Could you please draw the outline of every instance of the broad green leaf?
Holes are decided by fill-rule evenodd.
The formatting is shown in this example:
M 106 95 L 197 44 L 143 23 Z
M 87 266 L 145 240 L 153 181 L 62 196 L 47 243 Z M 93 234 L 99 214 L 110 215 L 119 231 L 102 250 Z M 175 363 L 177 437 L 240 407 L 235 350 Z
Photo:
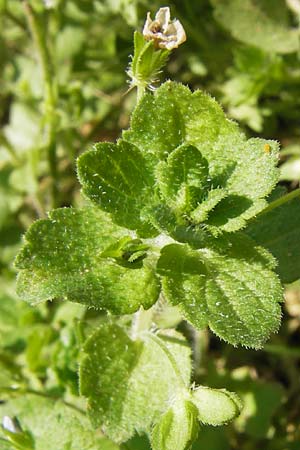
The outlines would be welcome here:
M 300 278 L 300 230 L 299 226 L 300 216 L 300 199 L 296 198 L 264 214 L 260 215 L 252 222 L 248 226 L 246 231 L 259 245 L 263 245 L 275 256 L 278 261 L 278 266 L 277 270 L 283 282 L 288 283 L 292 282 Z
M 152 261 L 148 258 L 131 263 L 126 260 L 121 261 L 101 255 L 105 250 L 128 232 L 112 224 L 107 215 L 92 208 L 77 210 L 70 208 L 64 208 L 52 212 L 47 220 L 39 220 L 30 228 L 25 237 L 25 245 L 16 260 L 16 265 L 21 271 L 18 278 L 17 292 L 21 297 L 33 304 L 55 298 L 59 298 L 77 302 L 99 309 L 105 309 L 117 314 L 133 313 L 142 305 L 147 309 L 157 300 L 160 287 L 152 266 Z
M 270 52 L 283 53 L 290 53 L 295 52 L 299 49 L 298 34 L 297 29 L 290 28 L 289 21 L 289 14 L 285 0 L 273 0 L 271 5 L 270 0 L 243 0 L 242 2 L 238 0 L 210 0 L 215 8 L 215 17 L 235 38 L 247 44 L 259 47 Z
M 91 335 L 85 346 L 80 369 L 80 383 L 81 393 L 88 398 L 88 408 L 90 417 L 94 426 L 101 426 L 107 436 L 116 442 L 122 442 L 128 440 L 136 432 L 141 433 L 145 432 L 149 434 L 152 426 L 166 410 L 170 399 L 175 395 L 177 391 L 189 386 L 189 381 L 191 369 L 190 350 L 182 336 L 175 332 L 162 332 L 157 336 L 146 333 L 136 340 L 131 339 L 123 329 L 113 324 L 105 324 Z
M 197 417 L 198 413 L 197 409 L 192 402 L 179 397 L 178 399 L 175 399 L 170 407 L 153 429 L 151 436 L 151 444 L 153 450 L 172 450 L 176 449 L 185 450 L 189 450 L 192 444 L 197 437 L 199 428 Z M 207 405 L 210 409 L 210 405 Z
M 276 167 L 278 159 L 278 146 L 276 142 L 254 138 L 247 140 L 236 124 L 228 120 L 220 107 L 214 99 L 200 91 L 191 92 L 187 87 L 173 82 L 167 82 L 155 91 L 154 95 L 146 94 L 138 104 L 132 116 L 131 128 L 123 133 L 123 138 L 137 146 L 149 161 L 156 167 L 160 160 L 166 160 L 169 154 L 176 150 L 177 154 L 169 156 L 173 170 L 175 159 L 178 166 L 185 167 L 184 160 L 187 150 L 179 152 L 176 148 L 184 144 L 197 148 L 208 164 L 210 187 L 207 191 L 207 205 L 195 220 L 204 219 L 205 228 L 215 234 L 225 231 L 235 231 L 245 226 L 246 221 L 255 215 L 266 206 L 265 198 L 272 190 L 278 180 L 278 171 Z M 212 188 L 217 190 L 221 189 L 227 190 L 223 199 L 215 197 L 216 204 L 209 197 L 209 192 Z M 170 181 L 175 183 L 174 190 L 176 190 L 176 181 L 173 175 Z M 207 212 L 210 202 L 215 209 Z M 161 190 L 166 191 L 165 179 Z M 158 176 L 161 178 L 161 169 Z
M 85 415 L 66 405 L 60 401 L 56 401 L 31 394 L 27 394 L 22 397 L 16 398 L 11 400 L 7 403 L 0 405 L 0 411 L 1 419 L 5 416 L 12 417 L 17 417 L 18 421 L 23 432 L 28 432 L 33 442 L 33 447 L 27 447 L 36 450 L 44 450 L 48 449 L 63 450 L 118 450 L 117 446 L 92 430 L 88 421 Z M 0 428 L 0 437 L 7 439 L 7 434 Z M 12 446 L 7 448 L 15 449 L 17 447 Z
M 192 400 L 198 411 L 198 418 L 202 423 L 216 426 L 225 424 L 237 417 L 240 413 L 242 406 L 241 401 L 235 393 L 229 392 L 224 389 L 213 389 L 201 386 L 196 389 L 192 392 Z
M 78 160 L 78 173 L 80 181 L 83 186 L 83 193 L 103 210 L 112 214 L 114 221 L 118 224 L 127 228 L 138 230 L 141 235 L 156 234 L 154 229 L 148 224 L 144 224 L 141 218 L 141 211 L 152 197 L 154 182 L 153 175 L 148 168 L 145 160 L 139 149 L 133 145 L 123 141 L 119 141 L 118 144 L 108 143 L 100 143 L 95 145 L 93 149 L 83 154 Z
M 277 330 L 280 323 L 281 313 L 279 303 L 282 299 L 282 290 L 279 280 L 272 270 L 274 266 L 274 261 L 270 254 L 261 247 L 257 247 L 245 236 L 238 234 L 229 239 L 221 238 L 215 241 L 207 241 L 207 246 L 198 250 L 192 250 L 186 245 L 170 244 L 162 249 L 157 268 L 162 277 L 163 292 L 167 299 L 174 305 L 178 305 L 184 315 L 197 329 L 202 329 L 207 323 L 218 336 L 234 345 L 240 344 L 255 348 L 260 348 L 269 335 Z

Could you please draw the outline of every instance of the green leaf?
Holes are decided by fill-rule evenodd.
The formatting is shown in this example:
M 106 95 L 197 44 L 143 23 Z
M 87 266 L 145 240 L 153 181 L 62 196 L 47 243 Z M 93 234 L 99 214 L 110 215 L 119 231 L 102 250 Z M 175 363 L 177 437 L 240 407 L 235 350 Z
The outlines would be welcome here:
M 132 116 L 131 128 L 123 133 L 123 138 L 137 146 L 149 162 L 155 167 L 170 154 L 168 162 L 161 165 L 158 174 L 161 184 L 162 193 L 170 195 L 170 184 L 174 183 L 172 199 L 180 184 L 173 176 L 180 177 L 179 167 L 184 168 L 186 164 L 184 160 L 191 151 L 187 149 L 179 151 L 175 149 L 183 145 L 196 147 L 200 153 L 198 160 L 207 161 L 209 174 L 209 184 L 206 190 L 206 196 L 202 201 L 207 201 L 204 211 L 194 215 L 193 220 L 198 221 L 202 220 L 206 230 L 216 235 L 223 231 L 232 232 L 245 226 L 246 222 L 264 208 L 267 204 L 264 198 L 271 192 L 278 180 L 278 146 L 276 142 L 253 138 L 247 141 L 244 134 L 240 132 L 236 124 L 228 120 L 215 100 L 200 91 L 191 92 L 187 87 L 173 82 L 166 82 L 156 90 L 154 95 L 146 94 L 138 104 Z M 169 182 L 162 174 L 164 166 L 169 172 Z M 217 194 L 210 194 L 211 189 L 217 190 Z M 219 198 L 219 189 L 225 191 Z M 197 158 L 193 149 L 193 158 Z M 199 175 L 205 178 L 204 173 Z M 175 160 L 177 168 L 175 173 Z M 172 154 L 175 150 L 179 153 Z
M 271 269 L 274 268 L 274 260 L 268 252 L 260 247 L 255 247 L 252 241 L 240 234 L 236 234 L 230 239 L 220 238 L 215 241 L 207 241 L 207 246 L 198 250 L 192 250 L 186 245 L 171 244 L 163 248 L 157 266 L 157 270 L 162 277 L 163 292 L 167 299 L 174 305 L 178 305 L 187 320 L 191 322 L 197 329 L 202 329 L 207 323 L 218 336 L 234 345 L 240 344 L 255 348 L 260 348 L 269 335 L 279 328 L 281 313 L 279 303 L 282 299 L 282 289 L 278 279 Z
M 181 398 L 179 398 L 174 400 L 170 407 L 153 429 L 151 437 L 151 445 L 153 450 L 174 450 L 175 448 L 179 450 L 189 450 L 192 444 L 197 437 L 199 429 L 197 418 L 197 410 L 192 402 Z
M 27 432 L 33 441 L 34 447 L 25 447 L 26 449 L 43 450 L 47 449 L 64 450 L 99 450 L 99 448 L 107 450 L 118 450 L 117 446 L 106 439 L 98 436 L 91 428 L 85 415 L 66 405 L 60 401 L 56 401 L 31 394 L 11 400 L 7 403 L 0 405 L 0 414 L 2 419 L 5 416 L 17 418 L 23 432 Z M 7 438 L 7 436 L 0 428 L 0 437 Z M 15 448 L 14 446 L 7 448 Z
M 254 221 L 250 223 L 245 232 L 250 235 L 259 245 L 263 245 L 275 256 L 278 261 L 278 266 L 277 270 L 283 282 L 288 283 L 292 282 L 300 278 L 300 231 L 299 227 L 300 215 L 300 201 L 298 197 L 278 207 L 257 217 Z
M 259 47 L 269 52 L 286 53 L 296 52 L 299 48 L 298 35 L 298 31 L 289 26 L 289 16 L 287 6 L 285 0 L 274 0 L 271 5 L 269 0 L 243 0 L 242 2 L 238 0 L 210 0 L 215 8 L 215 17 L 235 38 L 247 44 Z
M 157 234 L 150 224 L 145 224 L 141 218 L 141 211 L 152 197 L 154 182 L 153 174 L 147 167 L 147 163 L 138 148 L 133 145 L 123 141 L 119 141 L 118 144 L 108 143 L 100 143 L 95 145 L 93 149 L 83 154 L 78 160 L 78 175 L 83 188 L 83 193 L 91 200 L 98 205 L 105 211 L 111 213 L 115 223 L 130 229 L 136 229 L 142 235 L 148 235 Z
M 157 170 L 157 177 L 160 190 L 166 202 L 171 204 L 174 209 L 185 213 L 189 212 L 193 209 L 200 203 L 204 193 L 207 189 L 208 185 L 208 178 L 209 178 L 207 161 L 202 157 L 200 152 L 194 147 L 190 145 L 183 145 L 170 154 L 166 162 L 160 163 Z
M 161 333 L 157 336 L 146 333 L 136 340 L 131 339 L 124 330 L 115 324 L 105 324 L 92 334 L 86 343 L 80 369 L 80 385 L 81 393 L 88 398 L 88 408 L 90 417 L 94 426 L 101 426 L 107 436 L 116 442 L 124 442 L 133 436 L 135 432 L 150 434 L 152 426 L 166 410 L 170 399 L 179 391 L 188 386 L 191 371 L 190 350 L 185 341 L 178 333 L 170 331 Z
M 242 408 L 241 400 L 235 393 L 229 392 L 224 389 L 214 389 L 202 386 L 195 389 L 192 393 L 192 400 L 198 411 L 198 418 L 202 423 L 216 426 L 225 424 L 237 417 L 240 413 Z
M 106 249 L 123 236 L 128 234 L 128 230 L 124 230 L 113 224 L 106 215 L 92 208 L 77 210 L 70 208 L 66 208 L 53 211 L 47 220 L 41 220 L 34 223 L 27 233 L 25 239 L 25 245 L 16 260 L 16 265 L 21 271 L 18 278 L 17 292 L 23 298 L 33 304 L 56 298 L 60 298 L 80 303 L 100 309 L 105 309 L 117 314 L 125 314 L 135 312 L 142 304 L 146 310 L 157 300 L 160 288 L 159 282 L 155 275 L 152 260 L 148 258 L 131 263 L 124 259 L 124 264 L 102 254 Z

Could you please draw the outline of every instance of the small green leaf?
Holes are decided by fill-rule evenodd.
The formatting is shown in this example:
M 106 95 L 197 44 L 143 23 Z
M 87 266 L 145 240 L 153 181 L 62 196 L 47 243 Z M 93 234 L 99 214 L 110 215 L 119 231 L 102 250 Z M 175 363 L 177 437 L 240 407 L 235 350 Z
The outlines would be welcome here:
M 135 431 L 139 433 L 146 432 L 150 435 L 152 424 L 157 422 L 166 409 L 169 401 L 178 390 L 182 391 L 183 383 L 188 387 L 191 370 L 190 350 L 182 336 L 175 332 L 163 332 L 156 336 L 146 333 L 137 340 L 132 340 L 122 328 L 113 324 L 105 324 L 92 334 L 86 343 L 80 369 L 80 385 L 81 393 L 88 398 L 89 414 L 94 426 L 101 426 L 107 436 L 116 442 L 124 442 L 134 435 Z
M 171 205 L 174 209 L 184 213 L 190 212 L 200 203 L 204 194 L 208 187 L 209 183 L 208 165 L 206 160 L 202 157 L 200 152 L 194 147 L 190 145 L 183 145 L 170 154 L 166 163 L 161 162 L 157 170 L 157 176 L 159 188 L 167 203 Z
M 199 429 L 197 417 L 198 413 L 197 409 L 192 402 L 179 397 L 180 398 L 174 400 L 167 412 L 163 415 L 158 423 L 153 429 L 151 436 L 151 445 L 153 450 L 189 450 L 192 444 L 197 437 Z
M 21 271 L 18 278 L 17 292 L 21 297 L 33 304 L 55 298 L 61 298 L 80 303 L 100 309 L 106 309 L 116 314 L 123 314 L 135 312 L 142 304 L 146 310 L 156 301 L 159 294 L 160 286 L 154 271 L 151 260 L 143 255 L 142 261 L 118 263 L 114 258 L 102 256 L 104 251 L 129 232 L 113 224 L 105 214 L 92 208 L 77 210 L 70 208 L 54 210 L 49 216 L 49 219 L 37 221 L 28 231 L 25 238 L 25 245 L 16 260 L 16 265 Z
M 108 143 L 100 143 L 95 145 L 93 149 L 83 154 L 78 160 L 78 175 L 83 187 L 83 193 L 103 210 L 112 214 L 113 220 L 118 224 L 127 228 L 137 230 L 142 235 L 153 235 L 157 234 L 150 224 L 145 224 L 141 218 L 141 211 L 148 203 L 152 196 L 154 181 L 153 175 L 147 167 L 147 163 L 138 148 L 133 145 L 123 141 L 119 141 L 118 144 Z
M 198 411 L 198 418 L 202 423 L 215 426 L 222 425 L 232 420 L 240 414 L 242 408 L 242 404 L 240 398 L 235 393 L 229 392 L 224 389 L 214 389 L 202 386 L 195 389 L 192 393 L 192 400 Z
M 282 289 L 278 278 L 271 270 L 274 266 L 274 260 L 268 252 L 260 247 L 255 247 L 252 241 L 240 234 L 234 236 L 230 239 L 220 238 L 215 241 L 207 241 L 206 247 L 198 250 L 192 250 L 186 245 L 171 244 L 163 248 L 157 266 L 157 270 L 161 275 L 164 295 L 174 305 L 178 305 L 184 315 L 197 329 L 201 329 L 207 324 L 220 337 L 234 345 L 240 344 L 251 347 L 260 348 L 270 334 L 278 329 L 281 315 L 279 303 L 282 299 Z

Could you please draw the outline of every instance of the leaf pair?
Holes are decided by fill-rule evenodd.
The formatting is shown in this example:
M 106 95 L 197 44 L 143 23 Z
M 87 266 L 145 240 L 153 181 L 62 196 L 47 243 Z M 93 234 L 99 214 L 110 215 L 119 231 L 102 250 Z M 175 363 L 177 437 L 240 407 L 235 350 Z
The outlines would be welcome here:
M 121 327 L 113 323 L 103 325 L 90 336 L 84 347 L 85 355 L 82 360 L 80 370 L 80 381 L 81 393 L 88 398 L 89 414 L 94 426 L 101 426 L 107 436 L 116 442 L 125 442 L 136 433 L 148 433 L 154 450 L 188 449 L 198 434 L 198 421 L 208 424 L 221 425 L 231 420 L 239 414 L 241 406 L 237 396 L 224 390 L 219 390 L 200 387 L 195 390 L 190 389 L 191 364 L 189 347 L 181 335 L 173 331 L 169 331 L 154 335 L 148 332 L 143 333 L 134 341 Z

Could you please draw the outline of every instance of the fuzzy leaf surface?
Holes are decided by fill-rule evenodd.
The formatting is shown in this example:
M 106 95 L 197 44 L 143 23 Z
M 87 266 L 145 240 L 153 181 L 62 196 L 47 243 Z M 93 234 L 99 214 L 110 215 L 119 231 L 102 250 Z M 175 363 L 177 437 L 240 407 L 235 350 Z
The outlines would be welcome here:
M 125 235 L 126 231 L 113 224 L 105 214 L 92 208 L 77 210 L 70 208 L 64 208 L 50 212 L 49 219 L 36 221 L 25 235 L 25 244 L 16 261 L 16 265 L 21 271 L 18 278 L 17 292 L 23 298 L 33 304 L 56 298 L 60 298 L 80 303 L 99 309 L 106 309 L 116 314 L 125 314 L 134 312 L 143 304 L 144 308 L 149 308 L 157 299 L 160 287 L 151 262 L 146 258 L 141 262 L 121 264 L 112 258 L 102 256 L 104 250 Z
M 149 333 L 137 340 L 132 340 L 122 328 L 114 324 L 105 324 L 95 332 L 88 340 L 84 348 L 84 354 L 80 369 L 80 385 L 81 393 L 88 398 L 89 415 L 94 426 L 101 426 L 106 435 L 116 442 L 124 442 L 134 435 L 135 431 L 139 433 L 145 432 L 150 434 L 152 424 L 156 422 L 160 416 L 167 409 L 169 400 L 178 390 L 182 389 L 182 384 L 189 386 L 191 369 L 190 350 L 182 336 L 175 332 L 165 332 L 153 338 Z
M 240 344 L 258 349 L 272 332 L 276 331 L 280 323 L 281 313 L 279 303 L 282 299 L 282 288 L 276 274 L 271 270 L 274 266 L 274 261 L 271 255 L 261 247 L 255 247 L 254 243 L 245 236 L 238 234 L 229 239 L 221 238 L 215 241 L 207 242 L 207 247 L 197 250 L 193 250 L 186 245 L 170 244 L 162 249 L 157 268 L 162 277 L 163 292 L 167 299 L 174 305 L 178 305 L 186 318 L 199 330 L 208 324 L 218 336 L 234 345 Z
M 192 392 L 192 400 L 198 411 L 198 418 L 202 423 L 216 426 L 225 424 L 237 417 L 242 409 L 241 401 L 237 395 L 224 389 L 213 389 L 201 386 L 196 389 Z
M 193 209 L 200 202 L 207 187 L 209 174 L 208 173 L 208 166 L 207 162 L 196 148 L 190 145 L 180 147 L 170 154 L 166 163 L 162 162 L 159 166 L 157 172 L 157 178 L 161 192 L 167 202 L 171 202 L 175 209 L 184 212 L 188 212 Z
M 192 402 L 181 398 L 174 400 L 173 401 L 172 405 L 153 429 L 151 436 L 151 445 L 153 450 L 172 450 L 176 449 L 185 450 L 189 450 L 197 437 L 199 429 L 199 426 L 197 416 L 197 409 Z
M 206 198 L 211 207 L 206 214 L 202 213 L 195 217 L 196 221 L 204 217 L 203 221 L 205 228 L 215 234 L 226 231 L 232 232 L 244 227 L 247 220 L 255 215 L 266 206 L 265 197 L 271 192 L 278 180 L 279 175 L 276 167 L 278 159 L 278 144 L 274 141 L 267 141 L 262 139 L 254 138 L 247 140 L 245 136 L 234 122 L 228 120 L 218 103 L 208 95 L 200 91 L 191 92 L 188 88 L 180 84 L 172 82 L 166 82 L 152 94 L 145 94 L 138 104 L 132 116 L 131 128 L 123 133 L 123 138 L 137 146 L 153 167 L 157 167 L 160 161 L 164 161 L 181 145 L 194 146 L 208 163 L 209 185 L 206 189 Z M 170 156 L 166 166 L 173 170 L 177 159 L 177 167 L 184 167 L 188 152 L 187 147 L 184 153 L 181 149 L 181 162 L 179 158 L 180 154 Z M 211 199 L 217 200 L 218 196 L 209 194 L 212 189 L 221 189 L 227 192 L 215 204 Z M 162 186 L 162 195 L 166 195 L 166 186 L 169 185 L 161 174 L 161 169 L 158 173 Z M 175 191 L 179 174 L 177 169 L 175 179 L 171 177 Z M 193 158 L 194 151 L 191 146 L 189 158 Z M 267 153 L 264 148 L 269 148 Z
M 83 193 L 103 210 L 111 214 L 115 223 L 130 229 L 138 229 L 142 235 L 152 234 L 154 231 L 150 224 L 144 224 L 140 217 L 141 211 L 152 197 L 154 181 L 153 175 L 148 168 L 145 160 L 139 149 L 135 146 L 124 141 L 119 141 L 118 144 L 110 143 L 96 143 L 93 149 L 84 153 L 78 160 L 78 175 L 83 188 Z

